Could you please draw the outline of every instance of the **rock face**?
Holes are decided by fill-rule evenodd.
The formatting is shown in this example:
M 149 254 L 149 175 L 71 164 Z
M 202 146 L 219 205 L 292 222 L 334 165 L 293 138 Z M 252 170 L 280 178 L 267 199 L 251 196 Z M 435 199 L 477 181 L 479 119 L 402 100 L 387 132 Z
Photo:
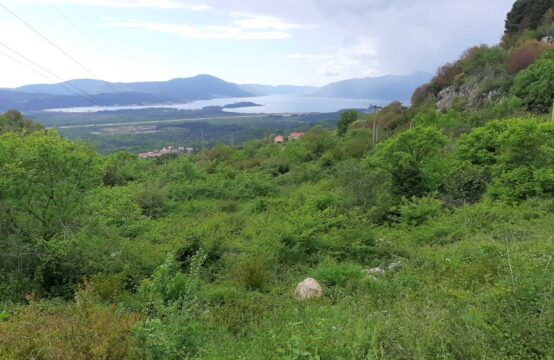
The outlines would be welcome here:
M 378 278 L 390 273 L 397 271 L 401 266 L 401 261 L 397 261 L 390 264 L 386 267 L 386 271 L 384 268 L 378 267 L 366 269 L 362 271 L 364 274 L 370 278 L 377 280 Z
M 308 278 L 298 284 L 295 291 L 295 295 L 300 299 L 304 300 L 309 299 L 320 298 L 322 295 L 322 289 L 319 283 L 315 279 L 311 278 Z
M 472 109 L 476 109 L 486 105 L 491 104 L 499 100 L 503 95 L 499 90 L 483 91 L 478 82 L 474 85 L 469 86 L 467 85 L 462 85 L 459 87 L 449 86 L 439 92 L 436 105 L 437 110 L 442 111 L 448 110 L 452 108 L 456 102 L 463 102 Z

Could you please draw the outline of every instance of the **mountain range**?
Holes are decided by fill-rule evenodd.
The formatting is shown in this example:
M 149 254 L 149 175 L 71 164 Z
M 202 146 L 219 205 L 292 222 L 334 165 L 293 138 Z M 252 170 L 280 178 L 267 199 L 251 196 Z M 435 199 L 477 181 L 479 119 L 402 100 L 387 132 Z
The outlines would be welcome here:
M 417 72 L 406 76 L 392 75 L 377 77 L 370 77 L 345 80 L 333 83 L 320 88 L 309 94 L 309 96 L 335 98 L 377 99 L 389 100 L 390 101 L 397 100 L 401 101 L 410 99 L 415 89 L 431 80 L 432 75 L 424 72 Z
M 160 82 L 144 82 L 122 83 L 88 79 L 73 80 L 57 84 L 34 84 L 11 89 L 0 89 L 0 110 L 17 109 L 23 111 L 36 111 L 55 108 L 93 106 L 136 105 L 145 105 L 175 103 L 218 98 L 236 98 L 272 95 L 298 95 L 318 97 L 376 99 L 388 101 L 408 99 L 417 87 L 430 80 L 431 74 L 418 72 L 407 76 L 386 76 L 373 78 L 353 79 L 330 84 L 320 88 L 309 86 L 242 84 L 231 83 L 210 75 L 200 75 L 188 78 L 181 78 Z

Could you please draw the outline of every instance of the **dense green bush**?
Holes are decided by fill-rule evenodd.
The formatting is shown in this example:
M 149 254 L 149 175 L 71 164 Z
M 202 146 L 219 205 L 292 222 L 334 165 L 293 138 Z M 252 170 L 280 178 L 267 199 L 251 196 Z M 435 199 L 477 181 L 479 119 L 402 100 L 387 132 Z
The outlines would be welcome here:
M 459 155 L 461 159 L 470 161 L 472 164 L 484 167 L 484 170 L 492 175 L 489 192 L 493 197 L 508 200 L 521 200 L 538 195 L 552 196 L 553 173 L 552 166 L 554 162 L 552 135 L 554 131 L 554 124 L 550 122 L 541 123 L 536 121 L 522 120 L 490 122 L 487 126 L 475 130 L 467 136 L 462 137 L 459 143 Z
M 422 196 L 428 192 L 436 190 L 444 177 L 444 147 L 447 143 L 447 139 L 438 129 L 431 127 L 418 127 L 402 133 L 382 143 L 377 147 L 375 155 L 370 158 L 372 166 L 386 170 L 392 177 L 392 190 L 396 195 L 409 197 L 414 196 Z
M 553 103 L 552 95 L 554 92 L 554 50 L 548 50 L 537 60 L 525 70 L 519 73 L 514 80 L 511 93 L 522 100 L 528 110 L 540 113 L 547 113 L 552 109 Z
M 272 276 L 271 270 L 267 263 L 264 259 L 257 257 L 250 257 L 240 262 L 236 267 L 234 275 L 239 284 L 240 284 L 249 290 L 263 290 L 268 287 Z
M 347 132 L 350 125 L 355 122 L 358 118 L 358 114 L 356 110 L 347 110 L 343 112 L 342 112 L 339 120 L 337 123 L 337 135 L 341 137 L 345 135 Z

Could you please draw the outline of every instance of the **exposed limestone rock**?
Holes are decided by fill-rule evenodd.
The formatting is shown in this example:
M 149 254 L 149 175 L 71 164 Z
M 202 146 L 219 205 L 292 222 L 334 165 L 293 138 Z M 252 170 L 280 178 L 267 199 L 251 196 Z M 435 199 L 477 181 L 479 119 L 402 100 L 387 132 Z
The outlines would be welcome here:
M 458 87 L 450 86 L 440 91 L 437 97 L 436 108 L 440 111 L 445 111 L 450 109 L 454 106 L 455 102 L 464 102 L 472 109 L 477 109 L 486 105 L 494 103 L 498 101 L 502 97 L 502 93 L 498 90 L 493 90 L 486 92 L 483 91 L 479 83 L 475 85 L 462 85 Z
M 366 275 L 373 276 L 381 276 L 385 275 L 385 270 L 379 267 L 377 267 L 375 268 L 367 269 L 363 271 Z
M 400 260 L 395 262 L 392 262 L 392 263 L 388 265 L 387 270 L 392 272 L 396 271 L 400 268 L 401 264 Z
M 393 262 L 386 267 L 386 270 L 380 267 L 378 267 L 367 269 L 362 271 L 365 275 L 376 280 L 377 280 L 378 277 L 381 277 L 385 275 L 389 272 L 393 272 L 397 271 L 400 267 L 402 262 L 398 261 L 397 262 Z
M 300 299 L 304 300 L 309 299 L 320 298 L 322 295 L 322 289 L 319 283 L 315 279 L 311 278 L 308 278 L 298 284 L 295 291 L 295 295 Z

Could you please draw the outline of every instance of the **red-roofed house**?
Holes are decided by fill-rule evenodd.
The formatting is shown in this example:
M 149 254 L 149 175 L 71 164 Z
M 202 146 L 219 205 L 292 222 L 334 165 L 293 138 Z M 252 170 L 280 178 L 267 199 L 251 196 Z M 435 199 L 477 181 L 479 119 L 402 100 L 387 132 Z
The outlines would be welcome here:
M 274 143 L 277 144 L 284 144 L 285 141 L 284 136 L 279 135 L 274 138 Z
M 304 137 L 304 132 L 294 132 L 289 134 L 288 139 L 290 141 L 294 141 L 299 140 L 303 135 Z

